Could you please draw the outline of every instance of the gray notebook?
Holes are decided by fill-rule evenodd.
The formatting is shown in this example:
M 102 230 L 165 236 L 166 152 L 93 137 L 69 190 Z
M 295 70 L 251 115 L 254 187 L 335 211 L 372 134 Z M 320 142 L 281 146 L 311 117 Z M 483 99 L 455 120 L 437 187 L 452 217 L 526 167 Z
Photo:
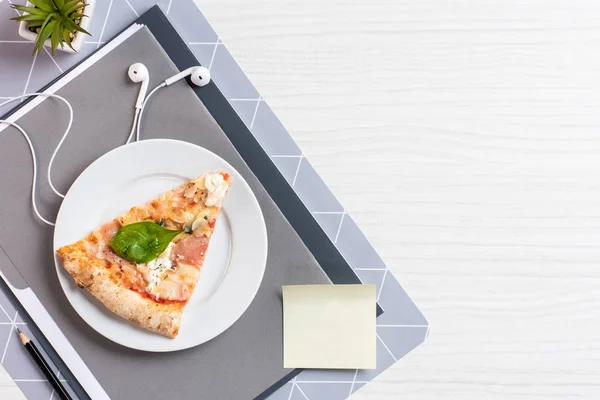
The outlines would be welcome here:
M 242 174 L 259 201 L 267 225 L 269 252 L 265 274 L 260 290 L 246 313 L 226 332 L 207 343 L 191 349 L 172 353 L 146 353 L 125 348 L 106 339 L 88 326 L 73 310 L 60 288 L 52 260 L 52 228 L 40 223 L 33 215 L 29 201 L 31 174 L 31 164 L 26 146 L 19 135 L 6 135 L 0 150 L 0 192 L 4 194 L 0 211 L 0 245 L 7 257 L 0 257 L 0 268 L 13 286 L 31 288 L 111 398 L 116 399 L 251 399 L 292 371 L 282 368 L 282 325 L 281 286 L 287 284 L 330 283 L 328 279 L 312 255 L 188 84 L 181 81 L 154 97 L 144 112 L 143 138 L 172 138 L 195 143 L 220 155 Z M 178 71 L 149 31 L 143 28 L 57 92 L 72 102 L 75 114 L 72 131 L 58 154 L 53 171 L 53 180 L 58 189 L 64 192 L 85 167 L 101 155 L 123 143 L 129 132 L 139 86 L 129 82 L 126 71 L 133 62 L 143 62 L 151 72 L 151 88 Z M 63 132 L 67 119 L 66 109 L 59 101 L 46 100 L 18 120 L 25 130 L 34 133 L 32 139 L 37 150 L 40 176 L 45 176 L 50 155 Z M 39 198 L 38 205 L 42 214 L 51 219 L 56 215 L 60 202 L 50 190 L 45 179 L 38 183 Z

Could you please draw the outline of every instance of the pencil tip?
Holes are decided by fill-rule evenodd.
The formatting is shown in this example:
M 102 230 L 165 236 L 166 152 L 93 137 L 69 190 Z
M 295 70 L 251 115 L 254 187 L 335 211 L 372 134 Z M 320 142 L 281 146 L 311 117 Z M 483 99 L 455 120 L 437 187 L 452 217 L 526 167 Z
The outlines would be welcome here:
M 21 329 L 17 327 L 16 329 L 19 334 L 23 333 L 22 332 L 22 330 Z

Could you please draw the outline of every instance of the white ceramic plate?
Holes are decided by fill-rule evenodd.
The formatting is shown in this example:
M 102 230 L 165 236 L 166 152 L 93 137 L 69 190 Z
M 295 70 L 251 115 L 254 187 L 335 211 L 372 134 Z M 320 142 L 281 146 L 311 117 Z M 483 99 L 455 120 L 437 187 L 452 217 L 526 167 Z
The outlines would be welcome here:
M 57 219 L 54 237 L 54 250 L 83 238 L 99 226 L 126 212 L 132 206 L 142 204 L 161 193 L 204 173 L 220 170 L 232 174 L 233 182 L 224 202 L 195 291 L 183 314 L 181 328 L 176 339 L 169 339 L 142 329 L 109 311 L 86 291 L 79 288 L 55 256 L 56 267 L 61 286 L 74 309 L 90 326 L 110 340 L 135 349 L 158 352 L 181 350 L 201 344 L 217 336 L 230 327 L 246 310 L 258 291 L 265 269 L 267 254 L 267 238 L 265 222 L 259 205 L 249 186 L 235 169 L 220 157 L 201 147 L 181 141 L 159 139 L 142 141 L 120 147 L 104 155 L 90 165 L 74 182 L 63 201 Z

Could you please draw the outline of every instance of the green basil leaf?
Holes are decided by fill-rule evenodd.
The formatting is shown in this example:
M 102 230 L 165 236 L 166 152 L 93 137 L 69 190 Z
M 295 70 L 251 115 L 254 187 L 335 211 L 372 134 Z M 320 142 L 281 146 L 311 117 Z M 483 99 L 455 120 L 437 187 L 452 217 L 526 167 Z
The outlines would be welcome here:
M 147 263 L 157 258 L 167 248 L 169 244 L 183 230 L 170 230 L 166 229 L 154 222 L 144 221 L 123 226 L 115 235 L 111 241 L 110 245 L 117 255 L 127 260 L 138 263 Z

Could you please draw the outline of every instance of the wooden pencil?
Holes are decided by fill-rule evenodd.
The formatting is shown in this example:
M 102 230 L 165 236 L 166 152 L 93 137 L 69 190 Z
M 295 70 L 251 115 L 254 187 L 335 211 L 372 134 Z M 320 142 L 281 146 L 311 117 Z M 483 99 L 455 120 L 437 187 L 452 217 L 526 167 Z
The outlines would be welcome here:
M 59 379 L 54 373 L 48 363 L 44 358 L 34 342 L 18 328 L 17 329 L 18 333 L 22 343 L 28 352 L 54 389 L 59 398 L 63 400 L 73 400 Z

